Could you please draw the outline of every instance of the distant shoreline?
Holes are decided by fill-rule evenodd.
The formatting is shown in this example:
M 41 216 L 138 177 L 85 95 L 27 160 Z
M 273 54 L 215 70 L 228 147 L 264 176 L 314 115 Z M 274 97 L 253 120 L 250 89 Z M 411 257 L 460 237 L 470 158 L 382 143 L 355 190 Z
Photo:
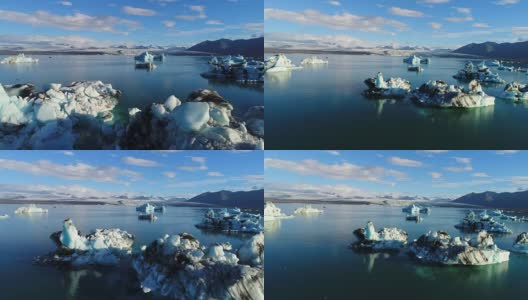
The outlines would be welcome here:
M 405 55 L 392 55 L 380 53 L 373 52 L 364 50 L 324 50 L 302 49 L 285 49 L 269 48 L 265 48 L 264 52 L 268 54 L 274 53 L 295 54 L 309 54 L 350 55 L 370 55 L 375 56 L 398 57 L 402 57 Z M 414 53 L 418 55 L 424 55 L 436 57 L 455 58 L 480 59 L 494 59 L 492 58 L 485 58 L 480 56 L 450 52 L 444 52 L 440 53 L 419 51 L 415 51 L 405 50 Z
M 75 51 L 64 51 L 56 50 L 58 51 L 38 50 L 0 50 L 0 55 L 16 55 L 22 53 L 29 55 L 46 55 L 50 56 L 57 55 L 69 55 L 73 56 L 80 55 L 97 55 L 120 56 L 134 56 L 146 51 L 154 53 L 164 53 L 169 56 L 210 56 L 215 54 L 213 53 L 192 51 L 170 52 L 164 52 L 164 50 L 140 49 L 129 49 L 129 51 L 135 51 L 138 53 L 124 53 L 110 52 L 101 50 L 85 51 L 81 50 Z

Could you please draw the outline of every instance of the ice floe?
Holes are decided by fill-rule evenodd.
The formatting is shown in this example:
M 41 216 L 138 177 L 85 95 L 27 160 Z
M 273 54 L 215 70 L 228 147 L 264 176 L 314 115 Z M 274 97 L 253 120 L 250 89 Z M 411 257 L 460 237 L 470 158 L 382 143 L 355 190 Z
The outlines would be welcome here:
M 275 205 L 275 204 L 270 201 L 265 202 L 264 213 L 264 217 L 265 221 L 269 221 L 277 219 L 292 218 L 294 217 L 291 215 L 287 215 L 281 212 L 281 209 Z
M 5 219 L 9 218 L 9 215 L 5 214 L 1 215 L 0 216 L 0 221 L 1 219 Z
M 500 97 L 518 102 L 520 102 L 528 100 L 528 86 L 517 82 L 513 82 L 508 84 L 507 84 L 502 93 Z
M 58 248 L 56 251 L 44 256 L 35 257 L 35 263 L 44 264 L 61 265 L 75 267 L 80 267 L 92 265 L 116 265 L 120 263 L 121 258 L 130 255 L 134 240 L 134 236 L 120 229 L 97 229 L 92 233 L 83 236 L 73 223 L 72 219 L 66 219 L 63 223 L 63 227 L 62 231 L 55 232 L 50 237 L 56 244 Z
M 37 214 L 48 213 L 48 209 L 40 208 L 35 205 L 36 204 L 31 204 L 29 205 L 24 207 L 20 207 L 15 210 L 15 214 Z
M 207 72 L 201 74 L 202 77 L 224 80 L 232 80 L 243 83 L 263 83 L 264 79 L 263 77 L 264 73 L 264 62 L 255 60 L 248 60 L 242 56 L 228 56 L 224 57 L 213 57 L 209 62 L 211 69 Z
M 115 134 L 120 131 L 114 127 L 112 111 L 117 104 L 120 92 L 113 89 L 110 84 L 105 84 L 99 81 L 91 82 L 75 82 L 63 88 L 60 84 L 52 84 L 50 89 L 44 92 L 34 93 L 31 85 L 0 86 L 0 149 L 69 149 L 76 148 L 76 143 L 90 140 L 90 146 L 101 148 L 116 141 Z M 108 143 L 107 139 L 113 141 Z
M 512 251 L 525 254 L 528 254 L 528 232 L 524 232 L 517 236 L 517 237 L 512 248 Z
M 156 207 L 152 205 L 150 203 L 146 203 L 137 207 L 136 206 L 136 211 L 139 212 L 147 214 L 153 213 L 154 212 Z
M 412 204 L 406 207 L 402 208 L 402 212 L 408 213 L 411 214 L 419 214 L 421 208 L 418 206 L 414 204 Z
M 295 69 L 299 69 L 302 67 L 297 67 L 296 65 L 292 64 L 291 60 L 287 58 L 284 54 L 278 54 L 267 58 L 264 63 L 265 65 L 265 72 L 270 73 L 277 72 L 281 72 Z
M 477 237 L 473 239 L 462 238 L 458 237 L 452 238 L 447 232 L 439 231 L 431 231 L 421 236 L 410 245 L 410 249 L 417 259 L 423 262 L 447 265 L 485 265 L 501 263 L 509 260 L 509 251 L 499 249 L 493 240 L 492 236 L 487 231 L 480 231 Z
M 464 69 L 459 70 L 458 73 L 453 76 L 456 79 L 463 81 L 469 81 L 476 80 L 482 83 L 488 83 L 501 84 L 506 82 L 497 74 L 491 72 L 484 62 L 483 62 L 476 67 L 474 65 L 472 62 L 466 62 Z
M 379 251 L 390 251 L 399 250 L 403 248 L 407 245 L 408 235 L 405 231 L 397 228 L 383 228 L 376 232 L 376 231 L 372 222 L 368 220 L 366 227 L 354 230 L 354 234 L 358 240 L 350 246 L 354 249 L 360 251 L 374 252 Z
M 134 57 L 135 63 L 136 68 L 140 68 L 149 69 L 151 70 L 157 67 L 153 62 L 155 61 L 153 60 L 159 60 L 161 59 L 156 59 L 156 56 L 152 54 L 147 51 L 148 52 L 141 53 L 141 54 Z
M 264 148 L 264 106 L 251 107 L 243 117 L 244 121 L 239 120 L 232 116 L 233 106 L 216 92 L 211 90 L 203 89 L 191 93 L 185 102 L 183 102 L 171 95 L 164 104 L 155 103 L 143 110 L 133 108 L 129 110 L 130 118 L 126 131 L 126 135 L 124 144 L 125 148 L 142 149 L 171 149 L 176 150 L 187 149 L 200 150 L 215 149 L 219 150 L 228 149 L 260 150 Z
M 297 215 L 304 215 L 319 214 L 325 212 L 321 209 L 314 208 L 310 205 L 305 205 L 302 207 L 298 207 L 300 208 L 295 209 L 294 214 Z
M 199 241 L 190 234 L 183 233 L 178 235 L 166 236 L 154 241 L 149 245 L 143 247 L 143 251 L 134 257 L 133 266 L 136 271 L 142 290 L 146 293 L 151 292 L 176 299 L 247 299 L 264 300 L 264 272 L 262 264 L 256 267 L 242 263 L 232 249 L 231 244 L 217 244 L 206 247 L 201 245 Z M 244 260 L 252 262 L 256 262 L 254 255 L 259 254 L 259 250 L 254 254 L 253 244 L 249 246 L 243 246 Z M 254 240 L 256 248 L 262 241 L 262 250 L 264 238 Z M 246 247 L 252 248 L 249 252 Z
M 470 108 L 490 106 L 495 105 L 495 98 L 484 93 L 481 86 L 478 81 L 474 80 L 469 83 L 468 90 L 457 86 L 447 84 L 445 81 L 435 80 L 422 85 L 422 86 L 412 92 L 412 99 L 419 105 L 443 108 Z
M 403 59 L 403 62 L 408 64 L 411 65 L 418 65 L 420 64 L 422 59 L 419 57 L 415 55 L 412 55 Z
M 195 225 L 196 227 L 201 229 L 208 230 L 221 231 L 231 233 L 250 233 L 255 234 L 263 231 L 263 219 L 261 215 L 244 212 L 237 208 L 231 209 L 225 209 L 216 210 L 210 209 L 206 212 L 201 223 Z
M 377 77 L 367 79 L 363 82 L 367 85 L 368 89 L 363 92 L 363 95 L 370 98 L 377 98 L 381 99 L 386 98 L 404 98 L 411 90 L 411 86 L 410 82 L 401 78 L 390 78 L 386 81 L 383 77 L 383 75 L 380 71 L 376 76 Z
M 311 56 L 313 57 L 305 58 L 301 61 L 301 65 L 313 65 L 328 64 L 328 59 L 326 59 L 320 58 L 316 56 Z
M 462 231 L 471 232 L 476 233 L 486 229 L 487 232 L 494 233 L 505 234 L 512 233 L 512 230 L 502 223 L 495 220 L 484 211 L 479 215 L 477 216 L 473 211 L 469 211 L 464 219 L 458 224 L 454 227 Z
M 238 251 L 238 255 L 240 263 L 249 265 L 254 266 L 264 265 L 264 233 L 261 232 L 245 242 Z
M 15 64 L 34 63 L 38 63 L 39 60 L 26 56 L 22 53 L 14 56 L 7 57 L 1 60 L 0 59 L 0 64 Z

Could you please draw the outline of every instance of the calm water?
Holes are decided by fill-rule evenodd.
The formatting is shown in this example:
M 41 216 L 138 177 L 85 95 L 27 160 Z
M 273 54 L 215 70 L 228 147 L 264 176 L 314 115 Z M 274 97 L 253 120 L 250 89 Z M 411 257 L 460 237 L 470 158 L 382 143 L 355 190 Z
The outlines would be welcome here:
M 142 108 L 154 102 L 164 102 L 169 95 L 174 95 L 181 99 L 186 99 L 190 92 L 198 89 L 205 88 L 216 90 L 226 99 L 232 102 L 238 114 L 245 113 L 250 106 L 263 105 L 263 87 L 243 86 L 232 83 L 213 81 L 202 78 L 199 74 L 208 70 L 208 57 L 180 56 L 168 56 L 164 62 L 156 62 L 158 68 L 151 72 L 141 69 L 135 69 L 133 57 L 129 56 L 93 55 L 68 55 L 38 56 L 30 55 L 39 59 L 39 64 L 0 65 L 0 83 L 4 84 L 23 83 L 29 82 L 35 84 L 37 91 L 43 89 L 50 83 L 57 83 L 68 84 L 74 81 L 99 80 L 105 83 L 110 83 L 115 88 L 123 92 L 117 112 L 127 112 L 128 108 L 135 107 Z
M 49 238 L 51 233 L 62 229 L 62 221 L 68 217 L 72 218 L 77 228 L 84 234 L 96 228 L 120 228 L 134 234 L 136 239 L 133 247 L 138 248 L 166 234 L 190 233 L 199 239 L 202 244 L 208 245 L 217 242 L 230 241 L 236 249 L 245 241 L 243 236 L 206 233 L 194 227 L 201 219 L 206 209 L 198 208 L 169 207 L 166 213 L 160 216 L 156 222 L 139 221 L 134 207 L 110 206 L 42 206 L 49 209 L 49 214 L 26 216 L 13 215 L 14 210 L 21 205 L 0 205 L 0 215 L 6 213 L 10 215 L 10 219 L 0 220 L 0 283 L 1 299 L 159 299 L 153 296 L 144 294 L 137 289 L 139 285 L 135 280 L 133 272 L 125 272 L 110 268 L 74 271 L 60 270 L 50 266 L 32 266 L 32 259 L 36 256 L 45 254 L 57 248 Z
M 298 217 L 265 224 L 266 246 L 266 298 L 273 299 L 341 299 L 387 299 L 444 299 L 451 297 L 458 299 L 512 299 L 526 291 L 525 281 L 528 268 L 528 257 L 511 253 L 510 262 L 496 265 L 477 267 L 448 267 L 420 265 L 403 254 L 394 257 L 384 254 L 357 254 L 347 247 L 355 240 L 352 231 L 360 227 L 364 227 L 368 220 L 372 220 L 377 230 L 387 226 L 396 226 L 408 232 L 410 239 L 414 239 L 430 230 L 446 229 L 452 236 L 461 234 L 453 227 L 465 214 L 465 209 L 443 208 L 433 208 L 431 215 L 425 217 L 422 223 L 405 222 L 405 214 L 397 207 L 341 205 L 327 205 L 323 215 L 310 217 Z M 528 223 L 508 223 L 514 234 L 494 239 L 500 248 L 508 248 L 519 233 L 528 230 Z M 290 214 L 300 204 L 279 204 L 280 209 Z
M 420 108 L 411 103 L 392 101 L 369 100 L 360 94 L 367 87 L 363 82 L 366 78 L 373 77 L 379 71 L 383 72 L 385 78 L 394 77 L 402 77 L 411 81 L 413 88 L 433 79 L 441 79 L 451 84 L 458 83 L 452 76 L 463 67 L 466 60 L 449 58 L 433 58 L 431 66 L 424 65 L 425 71 L 419 74 L 407 71 L 407 65 L 402 62 L 402 57 L 330 55 L 328 66 L 308 67 L 304 69 L 266 75 L 265 98 L 268 112 L 266 116 L 267 138 L 266 149 L 470 149 L 527 148 L 528 144 L 525 133 L 528 128 L 528 104 L 515 104 L 503 99 L 496 99 L 496 106 L 466 110 L 445 110 L 429 108 Z M 514 73 L 492 69 L 508 82 L 515 80 L 526 83 L 526 73 Z M 495 87 L 484 87 L 485 92 L 495 96 L 499 95 L 505 85 Z M 287 55 L 295 64 L 299 64 L 304 55 Z

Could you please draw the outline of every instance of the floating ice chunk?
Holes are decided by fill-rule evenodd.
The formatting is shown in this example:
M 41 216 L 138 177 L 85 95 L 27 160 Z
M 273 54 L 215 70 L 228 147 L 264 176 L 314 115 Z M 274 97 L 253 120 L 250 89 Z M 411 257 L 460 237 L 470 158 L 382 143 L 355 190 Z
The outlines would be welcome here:
M 387 80 L 383 79 L 383 75 L 380 71 L 375 78 L 370 78 L 365 80 L 364 83 L 367 85 L 368 89 L 363 92 L 363 95 L 370 98 L 378 98 L 382 99 L 387 98 L 403 98 L 410 92 L 411 88 L 410 82 L 406 80 L 399 78 L 391 78 Z
M 431 263 L 437 263 L 447 265 L 487 265 L 505 262 L 509 260 L 509 252 L 498 248 L 490 234 L 485 231 L 481 231 L 475 239 L 462 239 L 458 237 L 453 239 L 446 232 L 440 231 L 430 231 L 413 242 L 410 247 L 411 252 L 421 261 Z
M 9 218 L 9 215 L 5 214 L 1 215 L 0 216 L 0 220 Z
M 255 235 L 250 239 L 244 243 L 244 244 L 238 251 L 238 255 L 241 263 L 246 264 L 253 266 L 262 265 L 264 264 L 264 233 L 260 233 Z
M 176 238 L 172 236 L 167 236 L 154 241 L 140 253 L 136 255 L 133 261 L 133 266 L 136 271 L 143 291 L 147 293 L 151 292 L 176 299 L 249 299 L 264 300 L 264 272 L 262 267 L 254 267 L 240 264 L 239 258 L 230 250 L 230 244 L 216 244 L 209 247 L 201 246 L 199 241 L 190 234 L 182 233 Z M 167 252 L 167 244 L 171 244 Z
M 485 230 L 491 233 L 507 234 L 512 233 L 512 230 L 506 226 L 506 225 L 495 220 L 484 211 L 480 216 L 476 216 L 474 212 L 470 211 L 462 221 L 462 222 L 454 226 L 461 231 L 472 232 L 476 233 Z
M 421 208 L 418 206 L 414 204 L 410 204 L 412 205 L 402 208 L 402 212 L 412 214 L 410 215 L 415 215 L 420 213 Z
M 228 56 L 220 58 L 214 57 L 209 61 L 211 69 L 207 72 L 201 74 L 202 77 L 220 80 L 229 80 L 238 82 L 244 84 L 248 84 L 263 83 L 264 65 L 263 61 L 251 60 L 247 60 L 242 56 Z
M 34 59 L 26 56 L 22 53 L 15 56 L 13 56 L 7 57 L 1 60 L 0 59 L 0 64 L 14 64 L 33 63 L 38 63 L 39 60 L 38 59 Z
M 133 107 L 135 108 L 132 108 L 128 109 L 129 116 L 133 117 L 134 116 L 138 113 L 142 111 L 141 110 L 137 108 Z
M 262 216 L 258 214 L 254 214 L 243 212 L 239 209 L 225 209 L 217 210 L 209 209 L 206 213 L 201 223 L 195 225 L 197 226 L 195 227 L 206 230 L 215 230 L 236 233 L 251 233 L 255 234 L 263 231 Z
M 177 110 L 173 111 L 172 117 L 177 125 L 182 131 L 187 132 L 199 131 L 204 128 L 208 121 L 210 117 L 209 112 L 209 105 L 204 102 L 186 102 L 181 105 Z
M 396 251 L 401 249 L 406 246 L 408 237 L 406 232 L 397 228 L 383 228 L 377 232 L 376 232 L 372 222 L 368 220 L 366 228 L 355 229 L 354 234 L 358 240 L 350 246 L 354 249 L 360 251 L 374 252 L 379 251 Z
M 135 208 L 137 212 L 147 213 L 149 214 L 154 212 L 155 210 L 155 206 L 154 206 L 149 203 L 144 203 L 146 204 L 141 205 Z
M 512 248 L 513 251 L 521 253 L 528 254 L 528 232 L 524 232 L 517 236 L 517 237 Z
M 305 206 L 295 209 L 294 214 L 299 215 L 305 215 L 318 214 L 323 213 L 323 210 L 315 208 L 314 208 L 310 205 L 303 205 Z
M 305 58 L 301 61 L 301 65 L 311 65 L 324 64 L 328 64 L 328 59 L 326 59 L 320 58 L 316 56 L 311 56 L 313 57 Z
M 178 98 L 173 95 L 172 95 L 168 97 L 164 104 L 165 107 L 168 112 L 172 111 L 181 104 L 181 102 Z
M 412 55 L 408 57 L 403 59 L 403 62 L 412 65 L 419 65 L 421 63 L 422 59 L 420 57 L 413 55 Z
M 495 98 L 484 93 L 481 86 L 478 81 L 474 80 L 469 83 L 469 86 L 467 91 L 460 87 L 449 85 L 442 81 L 437 80 L 435 81 L 430 81 L 426 84 L 424 84 L 417 90 L 413 91 L 412 98 L 419 105 L 429 106 L 443 108 L 470 108 L 490 106 L 495 105 Z
M 44 213 L 48 213 L 48 210 L 46 209 L 37 207 L 35 204 L 31 204 L 25 207 L 20 207 L 15 210 L 15 214 L 35 214 L 33 213 L 39 214 Z
M 518 102 L 520 102 L 528 100 L 528 86 L 517 82 L 514 82 L 507 84 L 500 97 Z
M 483 83 L 501 84 L 505 82 L 498 74 L 491 72 L 484 62 L 475 67 L 472 62 L 466 62 L 464 69 L 459 70 L 457 74 L 453 76 L 456 79 L 463 81 L 469 81 L 476 80 Z
M 265 71 L 268 73 L 278 72 L 282 72 L 294 69 L 299 69 L 301 68 L 296 66 L 283 54 L 277 54 L 266 59 L 264 63 L 265 65 Z
M 269 220 L 288 218 L 293 218 L 293 216 L 282 213 L 280 208 L 270 201 L 265 202 L 264 213 L 264 217 L 265 221 L 271 221 Z

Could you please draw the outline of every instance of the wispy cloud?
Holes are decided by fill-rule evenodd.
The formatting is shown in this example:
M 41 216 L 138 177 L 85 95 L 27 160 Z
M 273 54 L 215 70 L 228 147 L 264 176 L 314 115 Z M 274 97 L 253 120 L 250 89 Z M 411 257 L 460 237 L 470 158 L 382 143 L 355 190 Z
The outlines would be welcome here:
M 176 18 L 184 20 L 191 21 L 201 19 L 205 19 L 208 17 L 205 13 L 205 6 L 201 5 L 186 5 L 187 9 L 196 14 L 190 15 L 180 15 L 176 16 Z
M 502 155 L 509 155 L 516 154 L 520 152 L 519 150 L 500 150 L 495 152 L 497 153 L 495 154 Z
M 493 2 L 498 5 L 509 5 L 516 4 L 520 2 L 520 0 L 501 0 Z
M 423 163 L 419 161 L 393 156 L 388 159 L 389 162 L 394 165 L 408 167 L 419 167 L 423 166 Z
M 206 164 L 206 158 L 204 157 L 194 156 L 190 156 L 191 162 L 195 163 L 195 165 L 189 166 L 180 166 L 179 169 L 185 171 L 193 172 L 198 171 L 207 170 L 208 168 Z
M 142 16 L 154 16 L 157 14 L 155 10 L 141 8 L 129 6 L 124 6 L 122 9 L 124 13 L 131 15 Z
M 391 7 L 389 10 L 389 12 L 393 15 L 407 17 L 412 17 L 416 18 L 419 17 L 423 17 L 424 15 L 423 13 L 419 11 L 413 10 L 397 7 Z
M 122 161 L 126 164 L 134 166 L 147 167 L 154 167 L 159 166 L 159 163 L 155 161 L 138 158 L 130 156 L 127 156 L 123 158 Z
M 460 165 L 454 166 L 450 166 L 443 168 L 446 170 L 452 172 L 463 172 L 472 171 L 473 169 L 472 165 L 471 164 L 471 158 L 463 157 L 454 157 L 453 159 Z

